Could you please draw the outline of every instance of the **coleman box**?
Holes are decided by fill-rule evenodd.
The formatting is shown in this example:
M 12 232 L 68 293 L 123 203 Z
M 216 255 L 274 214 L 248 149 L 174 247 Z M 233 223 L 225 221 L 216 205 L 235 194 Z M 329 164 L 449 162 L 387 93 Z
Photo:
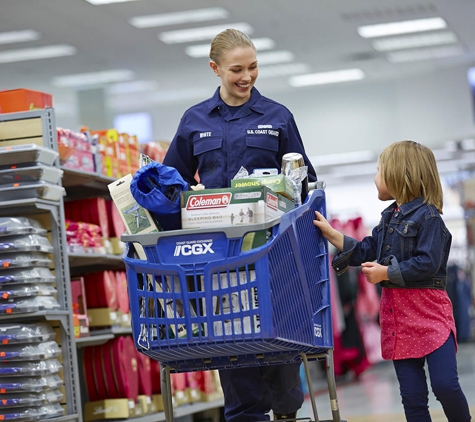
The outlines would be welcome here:
M 264 186 L 255 186 L 246 188 L 235 188 L 207 189 L 199 191 L 184 191 L 181 195 L 181 216 L 182 228 L 224 227 L 222 226 L 264 223 L 294 208 L 294 202 Z
M 238 189 L 260 186 L 265 186 L 269 188 L 273 191 L 282 195 L 289 199 L 293 200 L 294 196 L 294 187 L 292 181 L 286 178 L 284 174 L 280 174 L 276 175 L 269 175 L 257 177 L 250 177 L 235 179 L 231 180 L 231 187 L 234 188 L 240 188 Z

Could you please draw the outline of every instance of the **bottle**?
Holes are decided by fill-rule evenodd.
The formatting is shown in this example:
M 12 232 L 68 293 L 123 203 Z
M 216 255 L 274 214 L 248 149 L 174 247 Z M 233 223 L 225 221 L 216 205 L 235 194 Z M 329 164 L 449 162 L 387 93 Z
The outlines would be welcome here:
M 289 176 L 292 171 L 305 166 L 305 163 L 303 157 L 300 153 L 286 153 L 282 158 L 282 172 L 285 176 Z M 300 204 L 304 203 L 307 197 L 308 193 L 308 177 L 306 173 L 301 182 L 301 191 L 300 198 L 294 198 L 296 201 L 300 199 Z

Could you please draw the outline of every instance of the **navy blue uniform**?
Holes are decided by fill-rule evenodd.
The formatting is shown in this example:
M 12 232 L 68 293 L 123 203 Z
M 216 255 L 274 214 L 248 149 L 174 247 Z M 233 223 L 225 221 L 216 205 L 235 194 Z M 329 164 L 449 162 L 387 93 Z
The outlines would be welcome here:
M 231 181 L 242 166 L 251 174 L 255 168 L 281 168 L 282 156 L 287 153 L 294 152 L 301 153 L 308 167 L 309 181 L 316 181 L 316 173 L 305 152 L 301 138 L 292 114 L 285 106 L 263 96 L 253 86 L 250 100 L 239 107 L 230 107 L 221 100 L 218 88 L 213 97 L 190 108 L 184 114 L 164 160 L 165 165 L 175 167 L 186 181 L 192 185 L 198 184 L 194 175 L 198 172 L 200 181 L 207 189 L 229 187 Z M 304 400 L 299 372 L 300 364 L 293 364 L 219 370 L 225 399 L 225 416 L 227 422 L 250 422 L 268 420 L 267 413 L 272 409 L 275 413 L 286 414 L 294 412 L 300 408 Z
M 219 87 L 213 97 L 198 104 L 187 110 L 182 118 L 177 131 L 164 160 L 165 165 L 175 167 L 186 181 L 192 185 L 198 184 L 194 178 L 197 170 L 201 182 L 207 189 L 229 187 L 231 180 L 243 165 L 250 174 L 257 168 L 281 168 L 282 156 L 287 153 L 294 152 L 301 153 L 308 168 L 310 182 L 316 180 L 316 174 L 306 155 L 302 141 L 292 113 L 284 106 L 261 95 L 256 88 L 252 88 L 250 100 L 241 107 L 233 117 L 227 106 L 219 97 Z

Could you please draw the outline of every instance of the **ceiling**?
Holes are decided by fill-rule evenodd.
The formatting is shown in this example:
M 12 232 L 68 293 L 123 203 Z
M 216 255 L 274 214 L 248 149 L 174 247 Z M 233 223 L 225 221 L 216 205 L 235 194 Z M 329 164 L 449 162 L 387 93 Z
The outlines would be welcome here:
M 37 40 L 11 44 L 0 44 L 0 53 L 13 49 L 65 44 L 75 47 L 75 54 L 71 56 L 0 64 L 0 90 L 24 87 L 45 91 L 54 94 L 55 107 L 64 107 L 74 99 L 75 89 L 51 85 L 54 78 L 67 75 L 119 69 L 130 70 L 131 79 L 145 86 L 147 90 L 121 95 L 108 91 L 108 100 L 112 107 L 122 111 L 147 105 L 160 104 L 181 99 L 203 98 L 216 88 L 216 78 L 209 68 L 207 58 L 191 58 L 183 51 L 188 44 L 166 44 L 158 39 L 158 34 L 164 31 L 209 25 L 247 23 L 252 27 L 251 38 L 268 37 L 275 41 L 274 50 L 293 52 L 292 64 L 301 64 L 310 72 L 324 72 L 344 69 L 359 68 L 364 72 L 366 81 L 401 78 L 410 75 L 433 71 L 439 68 L 475 62 L 475 0 L 357 0 L 167 0 L 140 0 L 96 6 L 82 0 L 0 0 L 0 33 L 30 29 L 38 32 L 41 36 Z M 389 63 L 385 53 L 375 51 L 371 44 L 373 40 L 360 37 L 357 33 L 357 27 L 363 25 L 441 16 L 448 24 L 448 30 L 456 34 L 458 42 L 450 45 L 450 57 L 406 63 Z M 128 23 L 129 19 L 136 16 L 198 9 L 222 6 L 230 13 L 226 18 L 212 21 L 139 29 Z M 302 88 L 290 88 L 287 76 L 259 78 L 259 88 L 267 92 Z M 261 76 L 266 72 L 265 66 L 261 65 Z M 207 39 L 193 44 L 210 43 Z

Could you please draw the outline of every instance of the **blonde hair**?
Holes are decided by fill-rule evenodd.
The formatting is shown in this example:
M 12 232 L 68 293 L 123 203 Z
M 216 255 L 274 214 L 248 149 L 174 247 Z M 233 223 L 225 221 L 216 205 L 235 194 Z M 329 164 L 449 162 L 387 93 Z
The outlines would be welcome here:
M 250 47 L 256 50 L 254 45 L 249 36 L 242 32 L 238 30 L 234 29 L 226 29 L 220 33 L 212 40 L 211 45 L 209 56 L 212 61 L 219 65 L 220 60 L 225 53 L 235 48 L 240 47 L 247 48 L 245 47 Z
M 430 148 L 410 140 L 395 142 L 384 149 L 379 158 L 381 176 L 386 185 L 389 193 L 394 196 L 397 202 L 401 204 L 406 203 L 420 196 L 425 202 L 434 206 L 440 214 L 442 214 L 443 200 L 443 193 L 436 162 L 434 155 Z

